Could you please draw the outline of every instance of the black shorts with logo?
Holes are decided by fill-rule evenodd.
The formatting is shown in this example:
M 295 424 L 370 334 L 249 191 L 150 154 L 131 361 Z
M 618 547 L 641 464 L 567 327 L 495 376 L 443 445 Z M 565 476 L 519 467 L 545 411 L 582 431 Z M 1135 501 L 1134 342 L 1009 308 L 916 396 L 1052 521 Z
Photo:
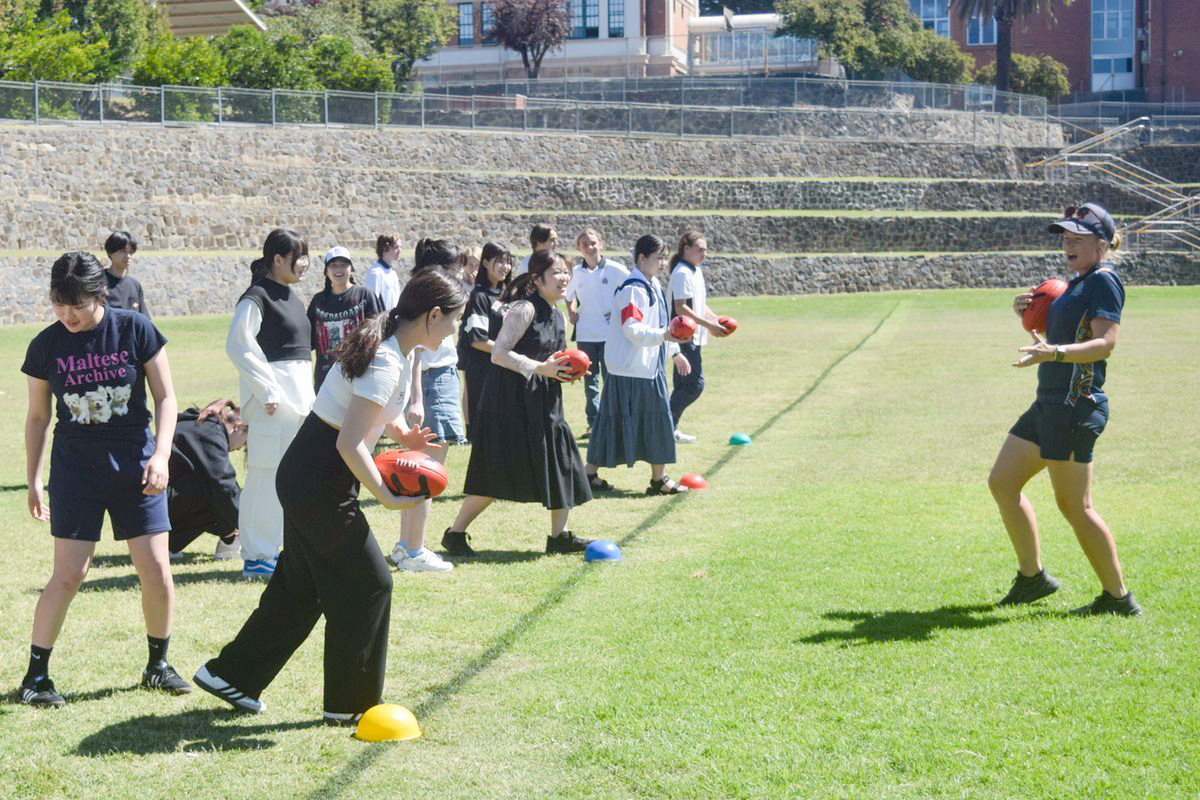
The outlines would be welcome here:
M 1021 416 L 1009 431 L 1012 435 L 1038 445 L 1041 457 L 1046 460 L 1065 461 L 1073 459 L 1078 463 L 1088 463 L 1092 461 L 1094 443 L 1105 428 L 1108 418 L 1108 400 L 1102 396 L 1097 399 L 1082 397 L 1073 406 L 1062 402 L 1035 401 Z

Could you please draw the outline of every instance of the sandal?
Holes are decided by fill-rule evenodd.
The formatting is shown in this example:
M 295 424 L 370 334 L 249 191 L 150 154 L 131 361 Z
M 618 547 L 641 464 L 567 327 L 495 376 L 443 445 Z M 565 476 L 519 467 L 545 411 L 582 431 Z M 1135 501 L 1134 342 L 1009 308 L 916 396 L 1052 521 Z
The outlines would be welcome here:
M 661 479 L 655 480 L 652 479 L 645 493 L 647 495 L 674 495 L 689 492 L 689 488 L 674 481 L 668 476 L 664 474 Z
M 588 483 L 591 490 L 605 492 L 614 491 L 615 487 L 604 479 L 600 477 L 598 473 L 588 474 Z

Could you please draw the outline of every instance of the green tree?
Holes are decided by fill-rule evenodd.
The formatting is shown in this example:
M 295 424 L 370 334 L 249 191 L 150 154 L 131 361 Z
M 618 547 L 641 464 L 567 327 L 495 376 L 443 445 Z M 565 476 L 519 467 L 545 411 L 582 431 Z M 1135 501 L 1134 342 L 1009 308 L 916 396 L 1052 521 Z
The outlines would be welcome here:
M 955 0 L 958 4 L 959 15 L 965 18 L 977 15 L 982 18 L 995 17 L 997 25 L 995 87 L 1001 91 L 1009 91 L 1013 89 L 1012 78 L 1013 55 L 1012 50 L 1012 31 L 1015 21 L 1020 18 L 1052 11 L 1058 5 L 1069 6 L 1073 0 Z
M 1047 55 L 1033 57 L 1017 53 L 1012 55 L 1010 78 L 1010 86 L 1012 91 L 1041 96 L 1052 101 L 1070 92 L 1070 85 L 1065 64 Z M 996 85 L 997 65 L 994 61 L 980 68 L 975 78 L 976 83 L 988 85 Z
M 7 80 L 23 81 L 46 80 L 91 83 L 102 77 L 106 64 L 108 45 L 104 39 L 92 37 L 74 28 L 68 12 L 60 11 L 46 18 L 38 18 L 34 6 L 30 4 L 13 10 L 0 31 L 0 76 Z
M 210 40 L 199 37 L 190 37 L 182 40 L 169 36 L 152 42 L 133 71 L 132 78 L 134 84 L 148 86 L 174 85 L 181 86 L 208 87 L 218 86 L 225 82 L 226 68 L 224 59 L 220 51 Z
M 413 79 L 416 62 L 432 55 L 441 45 L 449 40 L 456 24 L 455 10 L 441 0 L 360 0 L 364 34 L 378 52 L 390 58 L 395 87 L 399 92 Z
M 903 66 L 905 72 L 915 80 L 951 84 L 964 84 L 970 81 L 974 60 L 970 55 L 962 51 L 953 40 L 937 35 L 931 30 L 923 28 L 913 36 L 914 46 L 908 61 Z
M 129 70 L 140 58 L 149 40 L 151 20 L 158 12 L 151 9 L 146 0 L 41 0 L 40 9 L 43 19 L 62 10 L 70 16 L 72 29 L 85 32 L 93 39 L 103 38 L 107 43 L 107 51 L 98 64 L 97 80 L 107 81 Z
M 309 62 L 318 81 L 326 89 L 366 92 L 387 92 L 393 88 L 393 75 L 388 58 L 376 54 L 364 55 L 356 52 L 348 37 L 326 35 L 317 40 L 309 50 Z
M 295 33 L 285 33 L 271 37 L 250 25 L 233 26 L 224 36 L 215 39 L 215 44 L 226 65 L 226 79 L 230 85 L 237 87 L 267 89 L 275 88 L 296 89 L 319 89 L 320 85 L 307 59 L 302 40 Z

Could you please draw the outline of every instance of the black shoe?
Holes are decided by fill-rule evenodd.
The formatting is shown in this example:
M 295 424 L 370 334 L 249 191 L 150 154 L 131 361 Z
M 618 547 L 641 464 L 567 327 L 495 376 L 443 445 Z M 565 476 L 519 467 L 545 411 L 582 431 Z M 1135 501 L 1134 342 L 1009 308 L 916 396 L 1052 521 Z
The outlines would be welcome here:
M 614 491 L 614 486 L 604 479 L 600 477 L 598 473 L 588 475 L 589 488 L 594 492 L 607 492 Z
M 460 557 L 468 557 L 475 556 L 478 554 L 469 545 L 470 535 L 464 531 L 453 531 L 448 528 L 444 531 L 441 544 L 448 555 Z
M 1061 587 L 1060 581 L 1043 569 L 1034 576 L 1025 576 L 1018 572 L 1012 583 L 1010 590 L 996 605 L 1001 606 L 1028 604 L 1052 594 Z
M 689 492 L 689 488 L 680 484 L 664 474 L 659 480 L 651 480 L 645 494 L 649 496 L 662 495 L 671 495 Z
M 363 712 L 353 713 L 343 713 L 324 711 L 322 721 L 325 725 L 332 726 L 357 726 L 363 715 Z
M 142 688 L 161 690 L 174 695 L 181 695 L 191 693 L 193 689 L 192 685 L 182 678 L 173 667 L 164 663 L 157 666 L 146 668 L 143 673 L 141 684 Z
M 584 432 L 577 437 L 577 440 L 581 441 L 584 440 L 589 439 L 592 433 L 592 428 L 588 427 Z
M 51 679 L 46 677 L 35 682 L 29 683 L 22 683 L 19 690 L 19 698 L 20 702 L 36 707 L 57 708 L 65 705 L 65 700 L 56 690 Z
M 1127 591 L 1124 597 L 1119 599 L 1102 590 L 1100 594 L 1088 605 L 1074 609 L 1070 613 L 1076 615 L 1087 615 L 1110 614 L 1125 616 L 1138 616 L 1142 615 L 1142 609 L 1134 597 L 1131 591 Z
M 563 554 L 583 552 L 593 540 L 577 537 L 570 531 L 563 531 L 562 533 L 552 536 L 548 536 L 546 542 L 546 554 Z

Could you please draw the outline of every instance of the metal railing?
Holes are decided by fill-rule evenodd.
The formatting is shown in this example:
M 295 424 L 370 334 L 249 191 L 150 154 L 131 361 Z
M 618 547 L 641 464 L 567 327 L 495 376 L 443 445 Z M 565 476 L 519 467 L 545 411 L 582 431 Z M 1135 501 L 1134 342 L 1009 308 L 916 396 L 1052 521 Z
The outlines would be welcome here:
M 436 86 L 426 85 L 426 93 L 512 95 L 582 101 L 637 102 L 676 105 L 729 105 L 779 108 L 810 107 L 911 110 L 983 111 L 1030 117 L 1045 117 L 1048 104 L 1042 97 L 997 91 L 985 86 L 917 82 L 855 81 L 816 77 L 740 77 L 734 78 L 677 76 L 673 77 L 596 77 L 528 80 L 523 78 L 465 84 L 446 83 Z
M 1149 118 L 1141 117 L 1117 126 L 1102 130 L 1087 138 L 1069 145 L 1057 153 L 1034 161 L 1025 166 L 1033 168 L 1046 166 L 1052 161 L 1058 164 L 1065 163 L 1066 158 L 1077 153 L 1094 152 L 1101 150 L 1124 150 L 1141 143 L 1153 135 Z
M 885 140 L 980 144 L 1008 140 L 1030 145 L 1029 119 L 1020 129 L 1005 128 L 1019 123 L 1009 115 L 981 112 L 947 115 L 934 112 L 831 108 L 808 109 L 590 101 L 508 95 L 401 94 L 182 87 L 172 86 L 88 85 L 52 82 L 21 83 L 0 82 L 0 119 L 40 122 L 155 124 L 280 125 L 451 128 L 674 136 Z M 1045 146 L 1059 146 L 1051 125 L 1045 125 Z

